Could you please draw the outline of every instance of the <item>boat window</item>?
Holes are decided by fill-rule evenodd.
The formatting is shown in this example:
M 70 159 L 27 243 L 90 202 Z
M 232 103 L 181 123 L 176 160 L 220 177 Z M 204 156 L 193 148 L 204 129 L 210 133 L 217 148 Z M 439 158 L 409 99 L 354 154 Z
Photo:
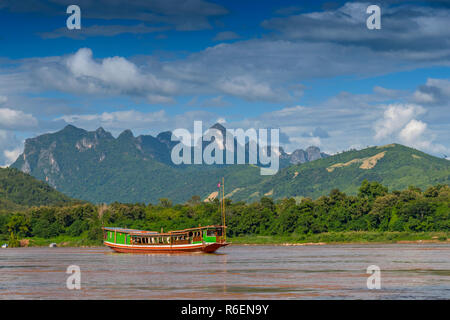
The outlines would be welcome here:
M 207 230 L 207 236 L 215 236 L 215 230 Z

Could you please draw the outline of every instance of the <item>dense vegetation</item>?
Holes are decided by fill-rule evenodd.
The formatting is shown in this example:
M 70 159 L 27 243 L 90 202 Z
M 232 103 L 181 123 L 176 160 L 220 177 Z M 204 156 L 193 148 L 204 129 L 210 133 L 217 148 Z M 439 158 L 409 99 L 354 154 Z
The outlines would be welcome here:
M 259 235 L 278 237 L 293 237 L 299 240 L 305 239 L 309 236 L 335 232 L 363 231 L 372 232 L 422 232 L 441 231 L 447 234 L 450 229 L 450 187 L 446 185 L 436 185 L 423 191 L 415 187 L 410 187 L 402 191 L 390 191 L 380 183 L 363 180 L 357 195 L 347 195 L 336 189 L 332 190 L 328 196 L 323 196 L 316 199 L 304 198 L 300 201 L 290 198 L 275 201 L 267 196 L 254 203 L 234 202 L 226 199 L 228 235 L 232 237 Z M 162 229 L 171 230 L 213 224 L 220 224 L 221 218 L 218 201 L 202 203 L 199 196 L 195 196 L 186 203 L 174 205 L 167 199 L 160 199 L 159 204 L 127 204 L 115 203 L 108 205 L 79 204 L 65 207 L 42 207 L 28 209 L 24 211 L 0 215 L 0 237 L 14 245 L 19 238 L 31 237 L 41 239 L 63 237 L 79 240 L 78 244 L 87 244 L 100 243 L 102 238 L 101 226 L 116 226 L 158 231 Z
M 50 205 L 65 205 L 76 202 L 75 201 L 50 187 L 49 185 L 34 178 L 15 169 L 9 168 L 0 168 L 0 212 L 5 211 L 18 210 L 33 206 Z
M 294 197 L 298 199 L 305 197 L 317 198 L 322 195 L 330 193 L 335 187 L 349 195 L 356 195 L 363 180 L 376 181 L 386 186 L 391 190 L 401 190 L 413 185 L 425 189 L 431 186 L 441 184 L 450 184 L 450 161 L 438 158 L 414 149 L 397 144 L 382 146 L 372 147 L 361 150 L 352 150 L 337 154 L 327 158 L 314 161 L 299 165 L 294 165 L 282 170 L 277 174 L 255 185 L 251 185 L 235 194 L 234 200 L 255 200 L 260 198 L 265 194 L 270 194 L 275 200 L 287 197 Z

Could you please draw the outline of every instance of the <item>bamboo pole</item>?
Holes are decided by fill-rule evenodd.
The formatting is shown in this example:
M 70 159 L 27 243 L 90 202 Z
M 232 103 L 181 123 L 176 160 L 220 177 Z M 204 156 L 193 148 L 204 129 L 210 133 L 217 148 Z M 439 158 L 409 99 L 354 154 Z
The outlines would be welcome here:
M 223 209 L 223 217 L 224 235 L 224 239 L 226 242 L 226 227 L 225 229 L 226 223 L 225 205 L 225 190 L 224 181 L 224 177 L 222 178 L 222 182 L 223 190 L 222 188 L 223 194 L 222 199 L 223 205 L 222 203 Z

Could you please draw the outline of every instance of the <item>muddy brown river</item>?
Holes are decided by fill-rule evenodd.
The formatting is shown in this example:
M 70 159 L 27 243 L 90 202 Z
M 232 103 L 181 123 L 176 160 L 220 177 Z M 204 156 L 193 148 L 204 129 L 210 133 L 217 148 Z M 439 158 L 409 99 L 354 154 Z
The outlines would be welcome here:
M 221 249 L 215 254 L 160 254 L 146 255 L 113 253 L 109 248 L 34 248 L 0 249 L 0 299 L 450 299 L 450 244 L 374 244 L 370 245 L 279 246 L 264 245 L 252 246 L 231 246 Z M 81 289 L 68 289 L 66 283 L 69 276 L 66 272 L 70 265 L 79 266 Z M 370 275 L 365 272 L 370 264 L 380 267 L 380 289 L 368 289 L 367 280 Z

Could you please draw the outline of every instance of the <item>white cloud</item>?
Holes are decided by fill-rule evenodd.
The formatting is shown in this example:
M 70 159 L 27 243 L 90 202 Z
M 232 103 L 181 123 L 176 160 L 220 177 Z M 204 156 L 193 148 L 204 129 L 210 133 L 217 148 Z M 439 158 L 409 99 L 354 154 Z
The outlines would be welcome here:
M 18 139 L 15 134 L 9 131 L 3 130 L 0 129 L 0 167 L 5 167 L 9 165 L 15 161 L 21 152 L 23 147 L 23 142 Z
M 422 103 L 432 103 L 436 100 L 435 99 L 432 94 L 423 92 L 421 91 L 415 91 L 413 95 L 413 99 L 415 102 Z
M 450 97 L 450 81 L 446 79 L 438 79 L 428 78 L 426 84 L 421 86 L 415 91 L 413 96 L 413 100 L 419 103 L 430 104 L 442 104 L 447 105 Z
M 315 146 L 320 147 L 322 144 L 320 137 L 291 137 L 290 140 L 291 143 L 293 143 L 298 146 L 305 146 L 303 147 L 310 146 Z
M 398 136 L 400 141 L 404 144 L 427 152 L 431 152 L 439 155 L 446 154 L 450 151 L 450 149 L 440 144 L 434 142 L 434 136 L 428 132 L 427 128 L 427 124 L 421 121 L 415 120 L 411 120 L 400 132 Z
M 145 113 L 134 110 L 126 110 L 128 111 L 106 112 L 99 114 L 93 114 L 71 115 L 63 116 L 54 120 L 63 120 L 67 123 L 91 130 L 95 129 L 101 126 L 108 130 L 119 131 L 126 129 L 149 129 L 161 123 L 165 123 L 167 120 L 166 114 L 164 110 L 153 112 Z
M 427 126 L 424 122 L 413 119 L 400 131 L 399 136 L 400 139 L 410 145 L 417 141 L 420 141 L 427 128 Z
M 17 149 L 9 150 L 4 150 L 4 152 L 3 153 L 6 160 L 5 165 L 9 165 L 16 161 L 19 156 L 22 152 L 22 148 L 15 148 Z
M 122 57 L 115 57 L 105 58 L 99 63 L 94 60 L 92 50 L 88 48 L 82 48 L 65 60 L 65 64 L 73 77 L 80 82 L 78 84 L 85 88 L 87 92 L 103 91 L 115 91 L 119 93 L 141 95 L 147 95 L 152 104 L 155 100 L 157 103 L 170 101 L 170 98 L 163 96 L 175 93 L 176 85 L 171 81 L 159 79 L 149 72 L 144 73 L 133 63 Z M 152 92 L 157 94 L 146 94 Z
M 422 114 L 426 111 L 424 108 L 418 105 L 410 104 L 394 104 L 386 106 L 383 114 L 383 118 L 375 123 L 375 140 L 381 140 L 386 138 L 397 132 L 403 128 L 407 123 L 417 116 Z
M 435 142 L 436 135 L 428 129 L 428 124 L 415 118 L 426 113 L 426 111 L 422 106 L 410 104 L 397 104 L 385 107 L 383 118 L 375 123 L 375 140 L 379 141 L 382 140 L 389 142 L 397 141 L 408 146 L 416 148 L 426 152 L 430 152 L 435 154 L 448 153 L 450 149 L 441 144 Z
M 37 126 L 38 122 L 36 118 L 29 114 L 25 114 L 24 112 L 18 110 L 14 110 L 7 108 L 0 108 L 0 128 L 7 129 L 29 129 Z
M 228 94 L 240 97 L 247 100 L 279 100 L 279 97 L 277 93 L 273 91 L 273 90 L 269 84 L 255 80 L 252 76 L 246 75 L 241 75 L 230 78 L 224 78 L 218 81 L 217 86 L 220 90 Z

